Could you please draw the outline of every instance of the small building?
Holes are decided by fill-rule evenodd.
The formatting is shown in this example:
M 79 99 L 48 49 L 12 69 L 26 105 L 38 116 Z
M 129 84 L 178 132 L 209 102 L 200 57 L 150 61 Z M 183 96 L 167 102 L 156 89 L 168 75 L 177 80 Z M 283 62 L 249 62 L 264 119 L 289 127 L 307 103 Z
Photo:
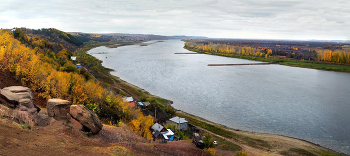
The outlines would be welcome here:
M 76 64 L 77 69 L 78 68 L 82 68 L 83 67 L 79 64 Z
M 159 131 L 156 131 L 152 133 L 153 137 L 157 139 L 164 139 L 163 133 L 162 135 Z
M 161 125 L 157 123 L 156 123 L 150 128 L 155 132 L 157 131 L 161 132 L 165 132 L 168 130 Z
M 145 107 L 147 107 L 151 104 L 148 102 L 143 102 L 144 106 Z
M 163 133 L 163 137 L 165 141 L 173 141 L 174 139 L 174 133 L 169 129 L 168 128 L 166 132 L 161 132 L 162 135 Z
M 169 131 L 166 129 L 161 125 L 157 123 L 156 123 L 150 128 L 154 131 L 153 132 L 152 134 L 155 139 L 163 139 L 164 143 L 165 142 L 170 139 L 168 138 L 170 137 L 168 137 L 162 133 L 164 133 L 167 134 L 165 133 Z M 164 137 L 166 136 L 166 138 Z
M 129 102 L 129 104 L 131 107 L 135 107 L 136 106 L 135 102 Z
M 76 56 L 72 56 L 71 59 L 74 61 L 76 61 Z
M 169 118 L 169 123 L 171 124 L 175 124 L 177 125 L 177 129 L 180 130 L 187 130 L 188 125 L 188 121 L 184 118 L 181 118 L 177 116 L 175 117 L 174 117 L 170 119 Z
M 123 101 L 129 102 L 129 103 L 134 101 L 133 97 L 126 97 L 122 99 L 125 100 Z
M 142 102 L 138 102 L 137 104 L 140 108 L 144 108 L 144 104 Z

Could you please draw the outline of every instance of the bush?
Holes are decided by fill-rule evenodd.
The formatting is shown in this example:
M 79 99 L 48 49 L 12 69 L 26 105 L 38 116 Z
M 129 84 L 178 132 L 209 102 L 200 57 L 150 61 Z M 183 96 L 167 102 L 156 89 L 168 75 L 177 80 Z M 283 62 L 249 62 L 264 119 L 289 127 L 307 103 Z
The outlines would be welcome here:
M 185 131 L 182 131 L 178 132 L 177 136 L 180 137 L 181 140 L 187 140 L 188 138 L 188 136 L 183 132 Z
M 234 156 L 248 156 L 246 151 L 241 151 L 243 152 L 239 152 Z
M 213 141 L 211 139 L 211 135 L 208 133 L 207 132 L 204 136 L 206 137 L 203 139 L 203 141 L 205 148 L 213 148 L 214 146 Z
M 216 153 L 214 149 L 213 148 L 209 148 L 204 150 L 206 151 L 212 155 L 213 156 L 215 156 L 215 152 Z
M 166 129 L 171 129 L 175 134 L 177 131 L 177 125 L 175 124 L 166 124 Z

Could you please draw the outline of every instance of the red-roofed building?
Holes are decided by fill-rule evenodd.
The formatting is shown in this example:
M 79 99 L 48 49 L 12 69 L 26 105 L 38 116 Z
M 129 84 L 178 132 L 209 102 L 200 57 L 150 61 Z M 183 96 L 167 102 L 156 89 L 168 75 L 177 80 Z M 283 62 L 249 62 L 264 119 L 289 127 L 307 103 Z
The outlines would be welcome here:
M 128 104 L 132 107 L 135 107 L 136 106 L 135 102 L 131 102 Z

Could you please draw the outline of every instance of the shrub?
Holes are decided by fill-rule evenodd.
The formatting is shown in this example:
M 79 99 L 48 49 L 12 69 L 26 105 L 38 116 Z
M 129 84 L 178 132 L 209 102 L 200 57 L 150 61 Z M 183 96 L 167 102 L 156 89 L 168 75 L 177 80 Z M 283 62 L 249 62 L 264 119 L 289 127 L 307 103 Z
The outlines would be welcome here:
M 166 124 L 166 129 L 171 129 L 175 134 L 177 131 L 177 125 L 175 124 Z
M 241 151 L 243 152 L 239 152 L 234 156 L 248 156 L 247 152 L 245 151 Z
M 212 148 L 209 148 L 204 150 L 206 151 L 212 155 L 213 156 L 215 156 L 216 151 Z
M 203 141 L 205 148 L 213 148 L 214 146 L 213 141 L 211 139 L 211 135 L 208 133 L 207 133 L 203 136 L 205 136 L 203 140 Z

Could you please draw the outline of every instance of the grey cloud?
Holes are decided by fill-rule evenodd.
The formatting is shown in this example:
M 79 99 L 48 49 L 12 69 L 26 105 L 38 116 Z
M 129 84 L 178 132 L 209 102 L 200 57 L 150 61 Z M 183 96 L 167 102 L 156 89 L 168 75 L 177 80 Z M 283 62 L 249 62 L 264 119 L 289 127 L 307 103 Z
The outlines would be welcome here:
M 20 1 L 7 1 L 1 2 L 0 11 L 1 25 L 10 25 L 24 19 L 52 19 L 53 24 L 47 23 L 45 24 L 66 31 L 103 32 L 150 33 L 164 35 L 176 35 L 180 34 L 189 35 L 197 35 L 213 37 L 251 38 L 266 37 L 291 38 L 313 38 L 319 36 L 329 36 L 329 38 L 335 38 L 350 39 L 350 33 L 348 29 L 350 26 L 350 10 L 345 6 L 350 6 L 350 1 L 344 0 L 334 0 L 336 1 L 320 0 L 301 1 L 297 0 L 269 0 L 265 1 L 255 0 L 194 0 L 190 1 L 186 0 L 116 0 L 112 1 L 94 0 L 85 1 L 81 0 L 70 1 L 66 0 L 40 1 L 30 1 L 22 0 Z M 39 22 L 37 28 L 41 27 Z

